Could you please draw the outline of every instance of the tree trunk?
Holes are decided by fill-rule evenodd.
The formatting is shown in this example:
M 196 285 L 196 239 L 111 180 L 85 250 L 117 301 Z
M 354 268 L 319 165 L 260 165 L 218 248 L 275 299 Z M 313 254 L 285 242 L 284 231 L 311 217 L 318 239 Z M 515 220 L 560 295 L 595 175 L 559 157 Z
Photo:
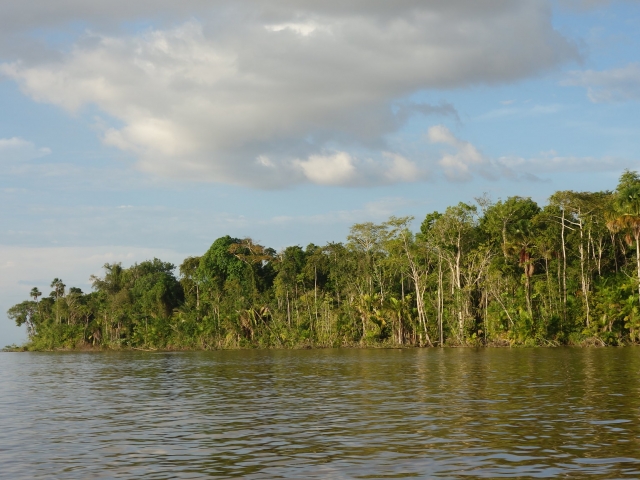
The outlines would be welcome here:
M 444 346 L 443 345 L 443 281 L 442 262 L 442 258 L 439 252 L 438 267 L 438 316 L 438 324 L 440 339 L 440 347 Z
M 525 265 L 525 293 L 526 297 L 527 309 L 528 312 L 532 322 L 533 322 L 533 317 L 531 300 L 530 283 L 530 278 L 528 272 L 528 265 Z
M 583 224 L 581 219 L 578 224 L 580 233 L 580 241 L 579 248 L 580 256 L 581 278 L 581 287 L 584 300 L 585 304 L 586 314 L 586 323 L 587 329 L 590 325 L 590 314 L 589 307 L 588 288 L 585 269 L 584 237 L 583 232 Z
M 458 322 L 459 338 L 461 342 L 464 342 L 464 322 L 462 302 L 461 281 L 461 268 L 460 264 L 461 260 L 461 239 L 459 233 L 457 241 L 457 250 L 456 255 L 455 274 L 456 290 L 458 317 Z
M 318 317 L 317 296 L 317 268 L 318 267 L 314 266 L 314 306 L 315 312 L 316 324 L 318 321 Z
M 562 215 L 561 238 L 562 242 L 563 262 L 563 320 L 566 321 L 567 307 L 567 293 L 566 278 L 567 260 L 565 240 L 565 211 L 563 207 L 562 211 Z
M 636 252 L 637 270 L 638 282 L 638 286 L 639 302 L 640 300 L 640 245 L 639 240 L 640 242 L 640 229 L 638 228 L 634 228 L 634 234 L 636 246 Z

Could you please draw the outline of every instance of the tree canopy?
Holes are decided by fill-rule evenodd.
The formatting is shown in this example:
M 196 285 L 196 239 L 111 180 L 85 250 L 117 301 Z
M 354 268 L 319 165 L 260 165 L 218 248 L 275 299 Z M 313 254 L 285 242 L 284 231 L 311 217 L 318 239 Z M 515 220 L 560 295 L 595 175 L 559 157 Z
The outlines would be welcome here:
M 392 218 L 379 224 L 371 222 L 353 224 L 345 242 L 289 246 L 277 252 L 248 238 L 219 237 L 203 255 L 186 258 L 179 268 L 156 258 L 126 267 L 118 263 L 104 265 L 103 274 L 91 278 L 93 290 L 87 294 L 55 277 L 48 297 L 34 286 L 26 300 L 10 308 L 7 316 L 19 326 L 26 326 L 29 339 L 28 348 L 41 349 L 96 347 L 109 348 L 224 348 L 387 345 L 392 346 L 618 344 L 640 342 L 640 174 L 625 170 L 614 192 L 558 191 L 542 207 L 531 199 L 516 196 L 491 202 L 486 196 L 473 203 L 461 203 L 427 215 L 416 223 L 412 217 Z

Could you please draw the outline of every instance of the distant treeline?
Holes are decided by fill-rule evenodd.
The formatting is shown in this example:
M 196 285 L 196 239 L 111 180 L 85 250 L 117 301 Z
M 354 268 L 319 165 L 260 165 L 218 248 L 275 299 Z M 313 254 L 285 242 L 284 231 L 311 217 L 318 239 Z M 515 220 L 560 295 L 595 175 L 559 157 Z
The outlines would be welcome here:
M 82 348 L 87 347 L 161 349 L 199 349 L 271 347 L 498 345 L 625 344 L 640 341 L 640 174 L 626 170 L 615 192 L 556 192 L 542 209 L 531 198 L 513 197 L 493 203 L 484 196 L 472 204 L 463 203 L 427 215 L 416 234 L 409 229 L 413 218 L 391 218 L 383 224 L 365 223 L 352 225 L 346 243 L 289 247 L 279 252 L 253 242 L 250 238 L 221 237 L 200 257 L 189 257 L 178 267 L 154 258 L 124 269 L 119 263 L 105 264 L 103 276 L 91 278 L 94 291 L 85 294 L 78 288 L 66 288 L 61 279 L 54 279 L 48 297 L 34 287 L 30 299 L 10 308 L 7 315 L 19 325 L 26 325 L 30 349 Z

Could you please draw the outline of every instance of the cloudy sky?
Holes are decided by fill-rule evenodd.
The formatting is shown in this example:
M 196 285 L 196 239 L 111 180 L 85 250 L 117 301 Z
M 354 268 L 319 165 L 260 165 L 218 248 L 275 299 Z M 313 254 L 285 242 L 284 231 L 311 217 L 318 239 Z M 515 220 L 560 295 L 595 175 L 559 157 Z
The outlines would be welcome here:
M 527 195 L 542 203 L 557 189 L 600 190 L 613 189 L 623 168 L 640 169 L 640 0 L 305 0 L 133 0 L 32 0 L 28 2 L 0 1 L 0 346 L 24 341 L 24 332 L 13 326 L 3 313 L 36 286 L 48 294 L 53 276 L 89 291 L 88 276 L 100 273 L 103 263 L 119 261 L 126 265 L 155 256 L 178 264 L 185 256 L 202 254 L 219 235 L 246 236 L 273 247 L 344 240 L 351 223 L 384 220 L 391 215 L 423 215 L 487 193 L 494 199 Z

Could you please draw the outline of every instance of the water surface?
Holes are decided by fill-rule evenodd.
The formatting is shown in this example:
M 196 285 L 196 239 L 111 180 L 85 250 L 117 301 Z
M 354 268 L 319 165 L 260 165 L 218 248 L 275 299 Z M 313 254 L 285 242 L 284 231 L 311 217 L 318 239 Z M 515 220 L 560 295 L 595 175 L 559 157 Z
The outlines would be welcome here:
M 256 478 L 640 478 L 640 350 L 636 348 L 614 349 L 509 349 L 249 351 L 166 353 L 0 353 L 0 478 L 200 478 L 206 476 Z

